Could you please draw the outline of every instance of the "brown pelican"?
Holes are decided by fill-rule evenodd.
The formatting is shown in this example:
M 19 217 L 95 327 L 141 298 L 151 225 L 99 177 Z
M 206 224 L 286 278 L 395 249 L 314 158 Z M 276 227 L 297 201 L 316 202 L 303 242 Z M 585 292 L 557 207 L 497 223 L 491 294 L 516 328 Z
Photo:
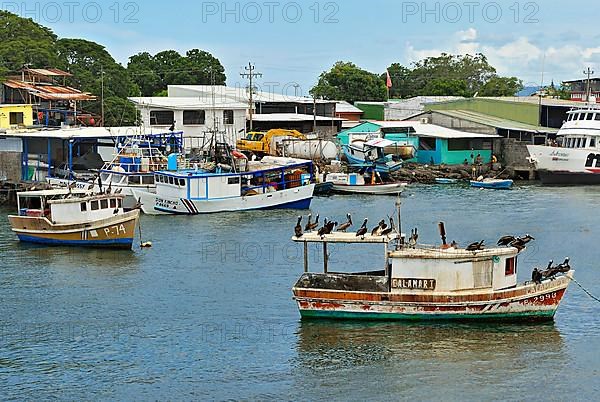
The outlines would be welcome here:
M 485 241 L 483 239 L 482 241 L 473 243 L 466 247 L 466 250 L 469 251 L 476 251 L 483 250 Z
M 312 226 L 312 214 L 309 214 L 307 218 L 308 218 L 308 221 L 304 229 L 305 231 L 309 231 L 310 229 L 311 224 Z
M 307 225 L 305 229 L 305 231 L 312 231 L 318 228 L 319 224 L 319 215 L 317 214 L 315 221 L 316 222 L 311 223 L 310 222 L 310 214 L 309 217 L 309 223 L 307 223 Z M 308 224 L 310 223 L 310 225 Z
M 327 234 L 328 224 L 329 226 L 328 218 L 326 218 L 325 217 L 323 226 L 318 230 L 317 234 L 322 237 L 326 234 Z
M 511 236 L 509 235 L 510 236 L 505 236 L 499 239 L 497 243 L 498 246 L 507 246 L 509 245 L 516 240 L 515 236 Z
M 368 231 L 367 227 L 368 219 L 366 217 L 362 225 L 358 231 L 356 233 L 356 237 L 360 237 L 361 235 L 364 239 L 365 234 L 366 235 Z
M 387 236 L 391 234 L 391 233 L 395 231 L 395 227 L 393 218 L 391 217 L 389 217 L 390 226 L 381 232 L 382 237 L 383 236 Z
M 348 212 L 347 217 L 348 221 L 345 223 L 339 226 L 337 230 L 341 232 L 346 232 L 353 224 L 351 216 L 350 212 L 349 214 Z
M 387 225 L 384 220 L 381 220 L 377 226 L 371 231 L 371 235 L 373 236 L 377 236 L 381 235 L 381 233 L 387 226 Z
M 298 238 L 302 237 L 303 233 L 301 224 L 302 220 L 302 216 L 299 216 L 298 219 L 297 224 L 294 229 L 295 233 L 295 236 Z

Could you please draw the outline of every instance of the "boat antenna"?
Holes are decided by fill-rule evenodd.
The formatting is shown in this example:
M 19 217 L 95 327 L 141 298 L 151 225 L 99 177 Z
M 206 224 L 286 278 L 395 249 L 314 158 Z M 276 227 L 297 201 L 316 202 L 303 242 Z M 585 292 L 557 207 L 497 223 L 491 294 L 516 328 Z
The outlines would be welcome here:
M 401 193 L 397 193 L 397 198 L 395 204 L 397 212 L 398 225 L 398 229 L 399 239 L 396 244 L 396 250 L 400 250 L 401 247 L 403 243 L 402 229 L 401 210 Z

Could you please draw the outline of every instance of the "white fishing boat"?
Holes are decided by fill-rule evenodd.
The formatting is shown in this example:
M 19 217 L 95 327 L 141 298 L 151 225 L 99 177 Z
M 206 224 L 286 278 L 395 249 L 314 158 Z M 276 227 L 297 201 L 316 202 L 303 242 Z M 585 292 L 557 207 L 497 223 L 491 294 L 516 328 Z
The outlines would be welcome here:
M 574 275 L 568 259 L 557 265 L 550 263 L 546 269 L 533 269 L 531 281 L 517 282 L 518 257 L 525 249 L 525 245 L 533 239 L 529 236 L 519 237 L 505 236 L 498 242 L 504 246 L 486 248 L 481 241 L 465 247 L 446 243 L 445 230 L 441 223 L 442 245 L 425 245 L 418 242 L 417 230 L 413 231 L 409 239 L 399 233 L 390 221 L 391 230 L 366 231 L 366 221 L 356 233 L 335 232 L 334 225 L 304 234 L 299 222 L 292 240 L 304 245 L 304 273 L 295 284 L 292 290 L 302 318 L 374 320 L 500 320 L 516 321 L 552 319 Z M 370 270 L 347 272 L 357 267 L 356 261 L 342 262 L 341 270 L 334 270 L 333 263 L 329 261 L 328 245 L 379 245 L 384 247 L 380 268 L 366 267 Z M 310 244 L 322 245 L 323 273 L 309 273 L 309 254 Z M 369 261 L 377 261 L 375 252 Z
M 45 180 L 54 187 L 68 187 L 84 190 L 91 190 L 97 192 L 101 192 L 109 188 L 113 191 L 118 191 L 126 197 L 126 206 L 131 207 L 134 203 L 132 189 L 156 192 L 156 186 L 154 172 L 168 169 L 168 159 L 155 142 L 160 136 L 156 136 L 137 136 L 128 138 L 124 144 L 117 144 L 112 160 L 104 164 L 102 168 L 96 171 L 89 171 L 89 180 L 78 180 L 76 176 L 70 177 L 68 173 L 62 177 L 50 177 Z M 177 163 L 177 156 L 172 163 Z
M 574 109 L 568 112 L 568 118 L 558 133 L 556 140 L 547 145 L 528 145 L 529 155 L 529 160 L 536 168 L 543 184 L 600 184 L 600 109 L 591 105 L 585 108 Z
M 331 173 L 326 176 L 326 182 L 332 183 L 334 192 L 343 193 L 381 195 L 396 195 L 402 192 L 407 185 L 405 182 L 383 182 L 376 172 L 373 172 L 374 177 L 369 181 L 365 180 L 364 176 L 360 174 L 354 173 L 347 174 L 343 173 Z
M 155 172 L 156 193 L 138 190 L 132 190 L 144 213 L 153 215 L 170 214 L 194 215 L 208 213 L 241 211 L 261 209 L 308 209 L 311 203 L 315 186 L 313 178 L 313 161 L 299 159 L 276 157 L 266 157 L 259 161 L 247 161 L 246 168 L 240 172 L 230 172 L 220 171 L 218 164 L 214 171 L 194 169 Z

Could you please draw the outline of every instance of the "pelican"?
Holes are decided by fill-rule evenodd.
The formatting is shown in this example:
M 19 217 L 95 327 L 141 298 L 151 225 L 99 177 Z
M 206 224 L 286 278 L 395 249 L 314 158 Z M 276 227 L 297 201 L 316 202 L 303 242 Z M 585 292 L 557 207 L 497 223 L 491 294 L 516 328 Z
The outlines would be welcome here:
M 312 214 L 309 214 L 308 217 L 308 221 L 304 229 L 306 231 L 310 231 L 310 228 L 312 224 Z
M 365 219 L 362 225 L 358 231 L 356 233 L 356 237 L 362 236 L 364 240 L 364 236 L 367 234 L 368 230 L 367 228 L 368 218 L 365 218 Z
M 303 233 L 301 224 L 302 220 L 302 216 L 299 216 L 298 219 L 297 224 L 294 229 L 295 233 L 295 236 L 298 238 L 302 237 Z
M 473 243 L 466 247 L 466 250 L 469 251 L 478 251 L 483 249 L 485 241 L 483 239 L 482 241 Z
M 319 227 L 319 215 L 317 214 L 315 221 L 315 222 L 310 224 L 310 227 L 307 223 L 307 229 L 306 227 L 305 231 L 312 231 Z M 310 219 L 309 220 L 310 222 Z
M 504 236 L 498 240 L 497 245 L 500 246 L 507 246 L 509 245 L 516 240 L 515 236 L 510 236 Z
M 342 232 L 346 232 L 353 224 L 351 216 L 350 212 L 349 214 L 348 212 L 347 217 L 348 221 L 338 227 L 338 231 Z
M 391 234 L 391 233 L 395 231 L 395 227 L 393 218 L 391 217 L 389 217 L 390 226 L 381 232 L 382 237 L 383 236 L 387 236 Z
M 318 230 L 317 234 L 322 237 L 327 233 L 328 226 L 329 224 L 327 216 L 324 220 L 324 223 L 322 227 Z
M 371 232 L 372 237 L 373 236 L 377 236 L 382 234 L 381 233 L 387 226 L 387 225 L 384 220 L 381 220 L 378 225 L 378 226 L 374 228 Z

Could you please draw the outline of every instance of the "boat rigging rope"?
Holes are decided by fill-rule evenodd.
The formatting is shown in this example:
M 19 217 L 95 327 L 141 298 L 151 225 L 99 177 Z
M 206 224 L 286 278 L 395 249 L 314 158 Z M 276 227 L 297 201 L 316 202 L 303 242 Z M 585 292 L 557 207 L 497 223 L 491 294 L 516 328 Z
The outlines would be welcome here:
M 574 278 L 570 278 L 570 280 L 574 282 L 577 285 L 591 298 L 596 301 L 600 303 L 600 298 L 597 297 L 592 294 L 586 289 Z

